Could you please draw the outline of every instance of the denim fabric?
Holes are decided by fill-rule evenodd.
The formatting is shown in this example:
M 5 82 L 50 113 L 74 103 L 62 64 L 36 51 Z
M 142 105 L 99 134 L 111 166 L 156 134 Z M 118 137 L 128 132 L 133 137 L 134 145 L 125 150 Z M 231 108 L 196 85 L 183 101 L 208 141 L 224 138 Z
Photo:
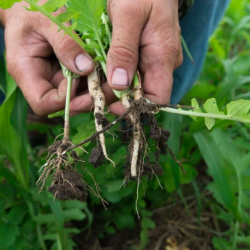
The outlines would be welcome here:
M 180 23 L 182 31 L 182 35 L 185 40 L 194 60 L 194 63 L 192 63 L 185 52 L 183 52 L 184 58 L 182 66 L 174 72 L 174 82 L 172 94 L 171 99 L 171 104 L 177 104 L 181 99 L 188 91 L 192 86 L 199 76 L 201 72 L 203 65 L 208 45 L 209 38 L 212 34 L 216 28 L 224 13 L 230 1 L 231 0 L 195 0 L 194 5 L 186 16 L 182 19 Z

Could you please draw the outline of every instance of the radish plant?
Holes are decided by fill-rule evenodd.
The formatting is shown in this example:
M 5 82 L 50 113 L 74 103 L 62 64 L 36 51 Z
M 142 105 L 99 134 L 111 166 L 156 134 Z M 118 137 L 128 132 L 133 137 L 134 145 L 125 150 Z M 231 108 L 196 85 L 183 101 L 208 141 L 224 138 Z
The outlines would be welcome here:
M 88 88 L 93 101 L 96 133 L 89 138 L 76 145 L 72 144 L 69 138 L 69 107 L 72 78 L 78 77 L 68 70 L 62 65 L 63 74 L 68 80 L 67 96 L 65 108 L 65 123 L 63 140 L 55 142 L 48 150 L 49 152 L 47 162 L 42 168 L 43 172 L 37 183 L 42 189 L 49 175 L 54 175 L 54 179 L 48 191 L 54 194 L 56 198 L 65 199 L 73 198 L 82 200 L 86 195 L 87 190 L 92 191 L 96 196 L 100 197 L 100 189 L 95 182 L 95 190 L 86 184 L 77 173 L 75 165 L 81 161 L 75 150 L 95 137 L 97 141 L 97 147 L 93 149 L 90 161 L 94 167 L 100 166 L 103 162 L 104 158 L 115 164 L 109 157 L 105 144 L 105 139 L 104 135 L 110 128 L 124 117 L 129 116 L 132 130 L 132 135 L 130 144 L 128 147 L 128 153 L 125 168 L 125 178 L 124 183 L 131 179 L 137 180 L 139 185 L 141 176 L 148 175 L 156 176 L 162 173 L 161 167 L 157 164 L 160 154 L 165 154 L 168 152 L 184 171 L 180 162 L 175 157 L 167 143 L 170 133 L 158 125 L 154 114 L 160 112 L 168 112 L 183 115 L 187 115 L 195 120 L 199 117 L 204 117 L 207 128 L 210 129 L 215 125 L 215 119 L 229 120 L 250 123 L 250 116 L 249 111 L 250 105 L 250 101 L 246 100 L 234 101 L 226 105 L 227 113 L 219 111 L 215 99 L 208 99 L 201 109 L 197 102 L 194 98 L 189 106 L 182 106 L 160 105 L 153 103 L 145 98 L 143 94 L 143 83 L 141 80 L 139 69 L 135 73 L 133 82 L 129 89 L 125 91 L 114 91 L 115 95 L 120 99 L 126 111 L 126 113 L 113 122 L 109 122 L 105 117 L 105 98 L 100 81 L 100 69 L 106 76 L 106 62 L 108 50 L 111 44 L 112 36 L 112 25 L 108 17 L 106 9 L 106 0 L 50 0 L 41 6 L 37 0 L 25 0 L 30 6 L 29 11 L 40 11 L 91 55 L 96 63 L 94 72 L 88 76 Z M 145 123 L 149 124 L 150 132 L 150 137 L 155 141 L 157 148 L 155 153 L 156 163 L 152 164 L 149 157 L 150 150 L 148 144 L 148 138 L 146 138 L 144 131 Z M 9 8 L 13 4 L 20 1 L 12 0 L 8 1 L 0 0 L 0 7 L 5 8 Z M 54 17 L 52 13 L 63 6 L 67 7 L 66 12 Z M 71 26 L 64 26 L 66 22 L 71 22 Z M 66 193 L 70 193 L 69 197 Z

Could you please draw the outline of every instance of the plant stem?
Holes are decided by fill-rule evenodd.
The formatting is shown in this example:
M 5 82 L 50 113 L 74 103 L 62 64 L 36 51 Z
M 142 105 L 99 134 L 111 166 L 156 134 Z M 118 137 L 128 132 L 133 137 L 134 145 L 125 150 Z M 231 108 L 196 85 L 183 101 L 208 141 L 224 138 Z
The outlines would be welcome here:
M 65 26 L 59 21 L 58 21 L 56 17 L 52 15 L 43 8 L 34 2 L 35 1 L 29 0 L 25 0 L 28 4 L 36 10 L 40 12 L 50 19 L 53 22 L 64 31 L 80 46 L 81 46 L 84 50 L 86 46 L 85 44 L 76 33 L 75 33 L 69 28 Z
M 239 227 L 239 223 L 240 222 L 236 221 L 234 229 L 233 243 L 232 250 L 236 250 L 237 244 L 238 233 Z
M 250 123 L 250 120 L 248 119 L 241 118 L 228 116 L 229 115 L 223 115 L 207 113 L 202 113 L 190 111 L 188 111 L 176 109 L 164 107 L 159 109 L 161 111 L 177 114 L 192 116 L 201 117 L 206 118 L 206 117 L 210 118 L 219 119 L 235 121 L 246 123 Z
M 47 250 L 45 243 L 42 236 L 41 226 L 40 224 L 36 222 L 36 233 L 37 231 L 38 240 L 40 244 L 42 250 Z M 34 204 L 28 201 L 26 201 L 28 206 L 31 217 L 34 222 L 35 220 L 34 221 L 35 216 L 35 213 Z
M 69 75 L 67 77 L 67 91 L 66 98 L 65 109 L 65 113 L 64 130 L 64 136 L 63 140 L 66 141 L 70 140 L 69 139 L 69 109 L 71 96 L 72 82 L 72 75 L 70 72 Z
M 109 45 L 111 45 L 112 37 L 109 27 L 108 20 L 108 18 L 104 12 L 101 17 L 102 20 L 105 26 L 107 36 L 108 36 L 109 41 Z

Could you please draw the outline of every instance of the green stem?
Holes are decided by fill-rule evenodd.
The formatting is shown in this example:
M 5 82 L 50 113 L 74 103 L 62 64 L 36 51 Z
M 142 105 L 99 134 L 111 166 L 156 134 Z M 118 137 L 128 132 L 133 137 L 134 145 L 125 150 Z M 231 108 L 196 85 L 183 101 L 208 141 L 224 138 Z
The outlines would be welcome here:
M 236 221 L 234 229 L 234 234 L 232 250 L 236 250 L 237 244 L 238 233 L 239 227 L 239 223 L 240 222 Z
M 233 117 L 225 115 L 214 114 L 206 113 L 202 113 L 190 111 L 181 110 L 177 109 L 169 108 L 165 107 L 167 108 L 161 108 L 158 110 L 162 111 L 177 114 L 192 116 L 207 118 L 220 119 L 227 120 L 236 121 L 244 123 L 250 123 L 250 120 L 248 119 Z
M 43 239 L 42 234 L 41 225 L 37 223 L 36 224 L 36 230 L 38 238 L 38 240 L 42 249 L 43 250 L 47 250 L 45 243 Z M 27 202 L 27 203 L 31 217 L 34 222 L 35 220 L 34 221 L 35 216 L 35 211 L 34 206 L 31 202 Z
M 69 108 L 71 95 L 72 83 L 72 75 L 70 74 L 67 78 L 67 93 L 66 97 L 65 110 L 65 122 L 67 121 L 68 123 L 69 119 Z
M 72 74 L 70 71 L 69 74 L 67 77 L 67 92 L 66 96 L 65 111 L 64 129 L 64 136 L 63 140 L 66 141 L 70 140 L 69 139 L 69 111 L 71 95 L 72 81 Z
M 238 203 L 237 205 L 239 214 L 243 214 L 241 213 L 242 205 L 242 191 L 243 189 L 241 181 L 240 172 L 240 170 L 239 172 L 237 168 L 236 170 L 236 175 L 238 186 Z
M 31 0 L 25 0 L 28 4 L 36 10 L 40 12 L 50 19 L 53 22 L 64 31 L 78 44 L 79 44 L 84 50 L 86 45 L 85 44 L 79 37 L 76 33 L 75 33 L 69 28 L 65 26 L 59 21 L 58 21 L 56 17 L 52 15 L 43 8 Z
M 107 36 L 108 36 L 109 41 L 109 45 L 111 45 L 112 37 L 109 27 L 108 21 L 107 18 L 108 18 L 105 13 L 103 13 L 101 18 L 105 26 Z
M 106 63 L 107 59 L 107 56 L 104 48 L 98 33 L 99 32 L 95 31 L 95 34 L 99 45 L 101 49 L 102 55 Z

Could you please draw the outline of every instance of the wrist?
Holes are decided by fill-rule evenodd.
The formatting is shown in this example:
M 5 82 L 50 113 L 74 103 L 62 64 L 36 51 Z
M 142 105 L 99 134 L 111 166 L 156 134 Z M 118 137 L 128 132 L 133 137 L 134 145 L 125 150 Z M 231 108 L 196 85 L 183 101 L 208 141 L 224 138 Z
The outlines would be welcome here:
M 179 19 L 181 19 L 187 14 L 189 10 L 192 6 L 195 0 L 178 0 L 179 2 Z

